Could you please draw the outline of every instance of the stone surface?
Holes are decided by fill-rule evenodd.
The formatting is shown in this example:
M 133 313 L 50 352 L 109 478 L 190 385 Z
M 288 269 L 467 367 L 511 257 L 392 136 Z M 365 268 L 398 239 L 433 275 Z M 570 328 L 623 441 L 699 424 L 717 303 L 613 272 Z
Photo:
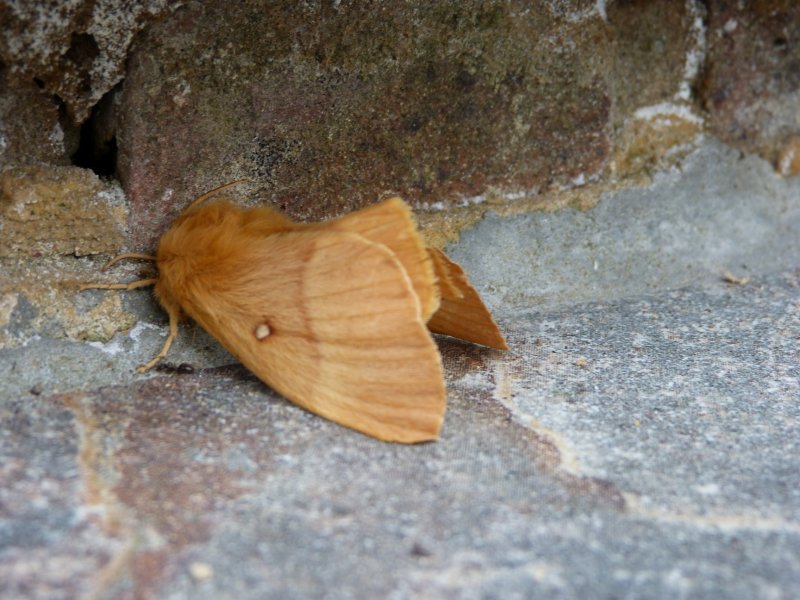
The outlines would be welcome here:
M 418 205 L 453 206 L 490 199 L 507 202 L 536 198 L 539 206 L 554 208 L 548 191 L 643 177 L 680 159 L 692 150 L 707 122 L 715 134 L 739 148 L 761 153 L 786 177 L 800 172 L 797 120 L 797 49 L 792 43 L 800 26 L 798 7 L 785 0 L 748 3 L 547 1 L 532 9 L 525 3 L 462 4 L 445 0 L 380 8 L 335 3 L 331 6 L 245 3 L 151 1 L 131 8 L 112 1 L 94 4 L 78 0 L 67 3 L 0 3 L 0 22 L 7 33 L 0 41 L 0 163 L 9 164 L 74 162 L 111 174 L 117 169 L 133 202 L 133 245 L 149 251 L 176 211 L 194 195 L 242 175 L 256 183 L 241 195 L 251 203 L 272 202 L 298 217 L 319 218 L 355 208 L 390 193 L 400 193 Z
M 800 46 L 794 42 L 800 35 L 800 5 L 790 0 L 769 0 L 751 4 L 714 0 L 708 3 L 709 35 L 708 59 L 700 91 L 710 115 L 709 125 L 712 132 L 721 139 L 745 151 L 757 152 L 780 167 L 780 158 L 787 146 L 796 148 L 797 143 L 794 139 L 800 132 L 797 108 L 800 104 Z M 789 170 L 785 174 L 797 174 L 798 170 Z
M 150 248 L 174 215 L 193 196 L 243 176 L 256 182 L 250 201 L 271 202 L 296 217 L 316 219 L 361 207 L 387 193 L 399 193 L 416 205 L 427 202 L 450 203 L 481 195 L 493 187 L 525 191 L 600 176 L 609 155 L 608 129 L 612 98 L 604 79 L 611 56 L 606 22 L 590 2 L 569 2 L 529 11 L 524 3 L 477 5 L 446 1 L 373 7 L 345 4 L 331 6 L 278 3 L 265 9 L 262 3 L 193 2 L 149 30 L 134 47 L 119 109 L 119 173 L 132 202 L 135 246 Z
M 474 6 L 443 1 L 374 9 L 347 5 L 323 7 L 274 4 L 268 11 L 247 4 L 191 3 L 149 30 L 135 46 L 118 109 L 119 174 L 132 201 L 134 246 L 142 250 L 151 248 L 179 209 L 193 197 L 222 183 L 244 177 L 255 183 L 239 197 L 251 203 L 273 203 L 296 218 L 319 219 L 357 208 L 396 192 L 416 206 L 455 206 L 491 197 L 506 202 L 592 181 L 631 177 L 675 161 L 692 148 L 703 125 L 691 91 L 703 60 L 706 39 L 701 10 L 692 3 L 660 2 L 605 4 L 585 2 L 545 3 L 537 11 L 517 3 Z
M 800 253 L 800 181 L 776 178 L 769 164 L 754 156 L 742 157 L 734 150 L 707 138 L 703 146 L 677 168 L 658 174 L 649 188 L 633 188 L 605 194 L 595 208 L 586 212 L 567 208 L 551 214 L 527 214 L 511 221 L 501 216 L 507 208 L 498 207 L 473 229 L 463 234 L 462 242 L 452 254 L 454 259 L 471 267 L 470 274 L 488 283 L 492 298 L 500 299 L 499 306 L 556 308 L 590 301 L 678 288 L 697 282 L 717 283 L 727 270 L 741 278 L 780 268 L 794 268 Z M 489 240 L 499 252 L 476 240 Z M 520 285 L 519 281 L 530 281 L 532 277 L 536 285 Z
M 13 75 L 0 64 L 0 166 L 40 162 L 55 165 L 69 164 L 69 156 L 77 149 L 78 139 L 77 128 L 64 122 L 60 115 L 59 104 L 53 97 L 42 90 L 33 80 Z
M 22 346 L 38 335 L 88 340 L 109 340 L 119 329 L 128 329 L 135 323 L 132 314 L 124 310 L 120 298 L 109 296 L 93 303 L 90 295 L 76 297 L 80 283 L 100 280 L 99 264 L 74 259 L 89 255 L 118 253 L 127 239 L 127 210 L 119 184 L 101 181 L 92 171 L 72 167 L 30 166 L 7 168 L 0 172 L 0 348 Z M 127 273 L 117 268 L 116 273 Z
M 163 16 L 180 3 L 167 0 L 150 0 L 134 3 L 114 1 L 95 2 L 86 0 L 21 2 L 3 0 L 0 4 L 0 27 L 4 33 L 0 41 L 0 61 L 14 74 L 32 82 L 35 78 L 49 95 L 57 97 L 63 104 L 73 124 L 81 124 L 88 116 L 93 106 L 123 78 L 127 52 L 135 34 L 150 21 Z
M 126 541 L 109 531 L 105 507 L 93 501 L 82 475 L 82 448 L 80 427 L 73 412 L 49 399 L 28 396 L 16 401 L 0 403 L 0 483 L 0 596 L 7 598 L 73 598 L 90 596 L 102 579 L 102 572 L 125 548 Z
M 673 164 L 694 148 L 697 136 L 703 127 L 705 117 L 697 108 L 693 88 L 704 61 L 707 41 L 702 7 L 696 2 L 677 3 L 667 0 L 652 2 L 614 2 L 607 6 L 608 20 L 614 31 L 614 60 L 609 80 L 615 101 L 610 125 L 613 129 L 614 155 L 609 167 L 612 177 L 620 179 L 640 177 Z
M 378 442 L 297 409 L 256 380 L 195 328 L 184 325 L 169 361 L 193 363 L 196 372 L 183 375 L 180 368 L 140 377 L 132 369 L 159 349 L 167 325 L 148 293 L 89 292 L 72 298 L 82 312 L 105 297 L 118 297 L 141 322 L 105 343 L 88 343 L 26 329 L 18 347 L 0 349 L 0 597 L 283 598 L 289 597 L 418 598 L 640 597 L 789 598 L 800 595 L 800 470 L 796 458 L 800 436 L 800 277 L 796 248 L 800 223 L 800 182 L 775 177 L 769 164 L 707 140 L 677 168 L 656 176 L 651 186 L 605 195 L 594 211 L 487 218 L 449 250 L 474 278 L 508 336 L 511 350 L 503 354 L 440 337 L 448 388 L 448 410 L 439 442 L 407 447 Z M 543 239 L 562 251 L 554 257 L 541 250 Z M 88 273 L 92 259 L 71 259 Z
M 128 331 L 136 324 L 137 318 L 129 309 L 129 301 L 117 294 L 100 295 L 93 291 L 78 292 L 82 283 L 108 281 L 109 277 L 100 276 L 101 263 L 64 257 L 48 258 L 1 259 L 2 275 L 0 279 L 0 348 L 14 348 L 23 347 L 40 336 L 50 339 L 66 338 L 94 342 L 107 342 L 119 331 Z M 112 282 L 135 280 L 145 274 L 126 269 L 115 269 L 116 278 Z M 80 373 L 80 365 L 76 363 L 72 366 Z M 6 381 L 6 385 L 13 386 L 13 382 Z
M 448 1 L 374 8 L 338 4 L 328 7 L 275 2 L 267 11 L 258 3 L 148 2 L 129 9 L 112 2 L 94 4 L 78 1 L 63 4 L 0 2 L 0 23 L 8 34 L 0 42 L 0 162 L 9 165 L 41 161 L 90 167 L 105 175 L 119 173 L 132 200 L 134 246 L 149 251 L 176 211 L 195 195 L 234 178 L 246 176 L 256 184 L 241 195 L 251 203 L 272 202 L 298 217 L 319 218 L 356 208 L 387 194 L 400 193 L 419 206 L 454 206 L 489 199 L 504 201 L 535 198 L 538 205 L 554 208 L 551 195 L 540 192 L 578 187 L 590 181 L 630 177 L 675 161 L 692 146 L 703 121 L 696 115 L 690 91 L 706 44 L 697 4 L 668 2 L 606 3 L 583 0 L 544 2 L 533 11 L 526 3 L 466 5 Z M 793 165 L 790 145 L 781 164 Z M 453 220 L 438 225 L 453 230 Z
M 102 182 L 92 171 L 73 167 L 56 167 L 30 166 L 4 169 L 0 174 L 0 257 L 38 256 L 64 254 L 83 255 L 118 252 L 125 242 L 127 212 L 123 197 L 117 184 Z
M 705 43 L 703 25 L 696 22 L 701 16 L 699 8 L 692 2 L 677 3 L 671 0 L 609 2 L 606 7 L 607 20 L 613 32 L 612 43 L 615 58 L 611 65 L 613 76 L 609 78 L 614 94 L 614 125 L 618 126 L 642 107 L 659 105 L 666 102 L 686 102 L 691 100 L 690 86 L 697 74 L 696 70 L 700 65 Z

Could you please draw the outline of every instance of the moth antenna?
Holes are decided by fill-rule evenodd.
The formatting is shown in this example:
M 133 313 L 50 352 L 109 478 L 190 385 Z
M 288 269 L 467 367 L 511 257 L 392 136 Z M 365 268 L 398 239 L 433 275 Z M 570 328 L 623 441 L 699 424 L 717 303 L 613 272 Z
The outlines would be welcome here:
M 140 253 L 124 253 L 115 257 L 106 263 L 101 269 L 102 272 L 106 270 L 118 262 L 122 260 L 131 259 L 151 261 L 156 261 L 156 257 L 152 255 Z
M 173 308 L 169 307 L 165 307 L 168 313 L 169 319 L 169 334 L 160 352 L 149 362 L 137 368 L 137 372 L 141 373 L 145 373 L 158 363 L 162 359 L 166 356 L 173 342 L 177 335 L 178 329 L 178 320 L 179 316 L 177 311 Z
M 155 278 L 148 278 L 126 283 L 104 284 L 97 284 L 93 283 L 83 284 L 80 286 L 79 291 L 83 291 L 89 289 L 101 289 L 124 290 L 131 290 L 156 284 L 158 280 Z
M 239 179 L 213 189 L 197 197 L 182 211 L 184 213 L 190 210 L 195 206 L 220 192 L 232 187 L 250 181 L 246 179 Z

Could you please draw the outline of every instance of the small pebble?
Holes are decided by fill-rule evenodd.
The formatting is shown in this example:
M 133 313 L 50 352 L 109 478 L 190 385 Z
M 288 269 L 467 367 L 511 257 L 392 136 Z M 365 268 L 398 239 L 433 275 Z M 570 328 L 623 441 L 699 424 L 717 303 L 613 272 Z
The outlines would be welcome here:
M 201 562 L 194 562 L 189 565 L 190 576 L 197 581 L 204 581 L 210 579 L 214 574 L 212 566 L 207 563 Z
M 432 555 L 432 551 L 420 543 L 415 541 L 411 549 L 411 555 L 417 557 L 428 557 Z

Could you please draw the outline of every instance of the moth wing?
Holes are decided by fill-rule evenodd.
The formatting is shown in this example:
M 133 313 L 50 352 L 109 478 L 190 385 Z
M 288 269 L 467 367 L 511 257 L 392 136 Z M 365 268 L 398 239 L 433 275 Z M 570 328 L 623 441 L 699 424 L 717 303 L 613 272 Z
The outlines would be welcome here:
M 427 323 L 429 329 L 434 332 L 448 335 L 497 349 L 508 349 L 507 343 L 490 313 L 477 292 L 472 286 L 462 268 L 438 249 L 428 248 L 435 270 L 441 293 L 440 307 Z
M 394 197 L 331 221 L 315 226 L 326 230 L 345 231 L 358 234 L 371 241 L 384 245 L 393 252 L 405 269 L 419 298 L 422 310 L 423 320 L 427 321 L 439 306 L 439 293 L 435 280 L 433 264 L 417 228 L 416 222 L 408 205 L 398 197 Z
M 237 259 L 237 264 L 226 267 L 224 286 L 218 280 L 214 314 L 197 306 L 187 311 L 262 380 L 295 403 L 319 415 L 382 440 L 411 443 L 437 438 L 445 408 L 445 390 L 440 354 L 421 317 L 419 303 L 405 270 L 393 253 L 385 247 L 352 233 L 305 230 L 249 239 Z
M 448 258 L 445 254 L 437 249 L 429 247 L 426 250 L 431 259 L 440 293 L 440 296 L 446 296 L 451 299 L 463 298 L 464 294 L 456 279 L 459 272 L 463 273 L 459 266 Z M 458 268 L 452 268 L 454 264 Z

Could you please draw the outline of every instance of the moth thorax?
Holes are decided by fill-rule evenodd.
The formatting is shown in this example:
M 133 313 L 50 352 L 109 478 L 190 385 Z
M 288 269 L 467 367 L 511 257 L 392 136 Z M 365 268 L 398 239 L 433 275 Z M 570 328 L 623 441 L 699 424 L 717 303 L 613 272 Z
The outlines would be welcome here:
M 271 334 L 271 330 L 267 322 L 262 322 L 256 326 L 254 332 L 256 339 L 261 340 L 265 339 Z

